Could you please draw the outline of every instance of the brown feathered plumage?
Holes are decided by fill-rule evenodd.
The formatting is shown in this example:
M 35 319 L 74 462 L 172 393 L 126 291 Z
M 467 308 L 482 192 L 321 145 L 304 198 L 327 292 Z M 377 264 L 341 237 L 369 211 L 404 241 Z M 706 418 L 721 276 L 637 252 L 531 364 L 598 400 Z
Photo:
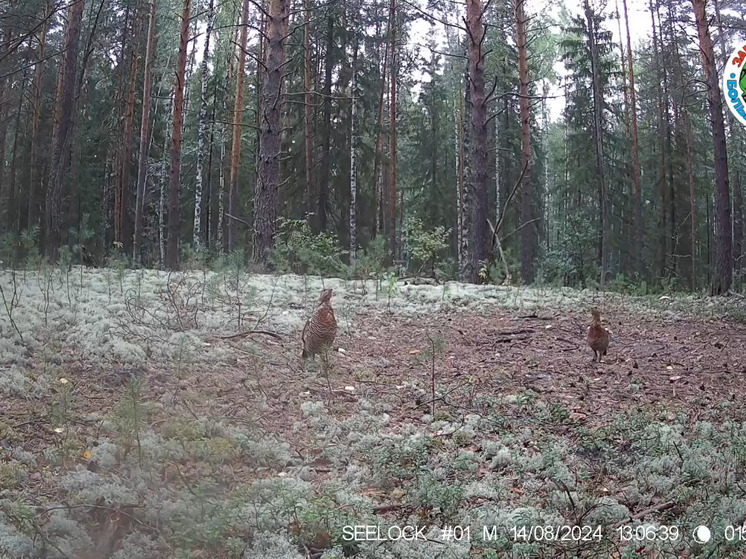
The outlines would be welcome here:
M 319 306 L 306 323 L 302 332 L 302 338 L 303 346 L 302 357 L 307 358 L 318 354 L 326 348 L 330 347 L 334 340 L 336 335 L 337 324 L 331 303 L 332 289 L 323 289 L 319 298 Z
M 606 355 L 610 339 L 610 335 L 608 330 L 602 326 L 599 310 L 595 309 L 591 309 L 592 321 L 588 330 L 587 341 L 594 353 L 594 362 L 596 361 L 601 362 L 601 357 Z

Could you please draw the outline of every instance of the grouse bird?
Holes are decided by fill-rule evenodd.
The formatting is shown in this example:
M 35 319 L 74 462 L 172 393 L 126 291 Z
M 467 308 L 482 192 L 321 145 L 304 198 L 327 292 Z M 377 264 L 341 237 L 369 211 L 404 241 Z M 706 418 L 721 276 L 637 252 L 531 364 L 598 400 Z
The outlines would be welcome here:
M 588 330 L 587 338 L 588 344 L 594 352 L 594 357 L 593 361 L 601 362 L 601 357 L 606 355 L 610 339 L 610 334 L 608 330 L 601 325 L 601 319 L 599 310 L 595 308 L 591 310 L 592 319 L 591 324 Z
M 322 289 L 319 299 L 319 304 L 313 315 L 309 318 L 304 327 L 302 333 L 302 339 L 303 345 L 302 358 L 306 358 L 315 356 L 331 346 L 336 336 L 337 324 L 331 303 L 332 289 Z

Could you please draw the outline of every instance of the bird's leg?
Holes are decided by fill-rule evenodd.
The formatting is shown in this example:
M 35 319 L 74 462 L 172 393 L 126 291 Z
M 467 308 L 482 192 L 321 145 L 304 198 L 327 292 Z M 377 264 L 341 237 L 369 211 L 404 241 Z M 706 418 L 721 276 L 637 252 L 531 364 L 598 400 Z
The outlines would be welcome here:
M 330 373 L 328 349 L 324 349 L 321 355 L 321 361 L 322 371 L 325 377 L 326 377 L 330 398 L 333 398 L 333 392 L 330 381 Z

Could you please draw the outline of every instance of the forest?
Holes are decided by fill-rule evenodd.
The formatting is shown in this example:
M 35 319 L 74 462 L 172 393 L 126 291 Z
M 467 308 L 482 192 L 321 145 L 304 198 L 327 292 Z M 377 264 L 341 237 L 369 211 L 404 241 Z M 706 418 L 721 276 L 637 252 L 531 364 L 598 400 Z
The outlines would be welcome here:
M 8 0 L 0 0 L 0 559 L 375 559 L 742 558 L 746 542 L 746 293 L 744 179 L 746 175 L 746 3 L 739 0 Z
M 65 246 L 67 259 L 105 264 L 113 259 L 173 271 L 189 260 L 209 261 L 240 248 L 259 269 L 365 277 L 372 263 L 395 267 L 400 273 L 484 283 L 598 286 L 635 292 L 666 289 L 725 293 L 743 288 L 743 127 L 723 105 L 720 76 L 729 53 L 744 40 L 744 7 L 737 1 L 701 2 L 580 2 L 578 6 L 490 2 L 355 2 L 306 3 L 239 1 L 110 0 L 66 2 L 8 0 L 3 4 L 0 55 L 0 225 L 7 249 L 20 256 L 31 243 L 56 262 Z

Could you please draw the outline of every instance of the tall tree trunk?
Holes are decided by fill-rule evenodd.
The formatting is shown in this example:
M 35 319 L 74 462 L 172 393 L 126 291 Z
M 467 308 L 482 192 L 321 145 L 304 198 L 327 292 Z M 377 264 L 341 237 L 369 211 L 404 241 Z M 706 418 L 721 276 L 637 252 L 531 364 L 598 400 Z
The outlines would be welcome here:
M 168 206 L 168 235 L 166 251 L 166 267 L 172 271 L 178 268 L 179 233 L 180 229 L 180 206 L 179 201 L 181 162 L 181 145 L 182 141 L 185 79 L 187 58 L 187 51 L 189 36 L 191 0 L 184 0 L 181 21 L 180 37 L 176 76 L 174 87 L 174 100 L 173 123 L 170 154 L 171 160 Z
M 121 140 L 123 133 L 126 105 L 125 101 L 126 71 L 125 61 L 127 57 L 130 15 L 132 6 L 132 0 L 126 0 L 124 20 L 122 27 L 122 34 L 120 51 L 117 66 L 118 74 L 118 84 L 115 96 L 115 103 L 117 114 L 115 130 L 111 137 L 116 153 L 114 176 L 115 183 L 113 188 L 114 194 L 114 242 L 121 243 L 122 236 L 122 176 L 123 144 Z
M 358 125 L 357 94 L 357 63 L 358 49 L 357 38 L 355 41 L 352 68 L 352 72 L 350 100 L 351 104 L 350 127 L 351 142 L 350 153 L 350 198 L 349 217 L 350 239 L 350 265 L 354 266 L 356 261 L 357 249 L 357 172 Z
M 644 229 L 642 207 L 641 174 L 639 155 L 639 141 L 636 102 L 634 59 L 631 43 L 627 5 L 627 0 L 623 0 L 623 5 L 625 20 L 629 79 L 630 111 L 632 130 L 633 169 L 635 184 L 635 247 L 634 251 L 635 263 L 635 268 L 638 274 L 643 274 L 642 254 L 644 238 Z
M 238 217 L 239 198 L 238 193 L 238 183 L 242 138 L 243 116 L 243 104 L 247 41 L 247 31 L 249 23 L 249 0 L 244 0 L 241 24 L 238 58 L 238 66 L 236 70 L 236 91 L 233 118 L 233 131 L 230 176 L 230 190 L 228 204 L 230 215 Z M 238 222 L 234 219 L 230 219 L 227 224 L 228 228 L 228 251 L 235 251 L 238 247 Z
M 383 64 L 381 83 L 381 88 L 379 96 L 378 115 L 376 132 L 374 162 L 373 183 L 375 190 L 375 222 L 374 237 L 380 236 L 382 229 L 382 218 L 384 209 L 382 172 L 383 162 L 382 144 L 383 130 L 384 100 L 386 92 L 389 48 L 389 41 L 385 41 Z
M 712 295 L 724 295 L 728 293 L 732 279 L 732 243 L 731 214 L 725 129 L 722 107 L 722 101 L 713 44 L 709 29 L 709 23 L 706 11 L 706 0 L 692 0 L 697 26 L 702 63 L 708 90 L 708 102 L 713 135 L 715 181 L 716 187 L 715 192 L 716 232 L 715 241 L 716 259 L 711 291 Z
M 653 4 L 653 0 L 649 0 L 652 28 L 652 40 L 654 64 L 656 71 L 656 75 L 654 79 L 654 87 L 656 94 L 658 111 L 657 118 L 657 134 L 659 157 L 658 186 L 659 208 L 658 238 L 659 270 L 660 277 L 664 277 L 666 273 L 667 233 L 666 191 L 665 187 L 666 177 L 666 155 L 665 138 L 666 120 L 664 114 L 662 84 L 662 54 L 659 50 L 658 34 L 655 16 L 657 9 Z
M 31 135 L 31 145 L 29 165 L 28 206 L 27 228 L 31 228 L 38 223 L 39 207 L 37 198 L 37 180 L 42 187 L 42 173 L 37 172 L 39 148 L 39 129 L 42 105 L 42 99 L 43 75 L 46 43 L 49 20 L 46 7 L 42 13 L 44 21 L 38 37 L 39 46 L 35 68 L 33 102 L 33 113 Z M 39 188 L 38 192 L 44 192 L 43 188 Z
M 309 213 L 312 209 L 312 155 L 311 132 L 311 89 L 312 85 L 311 78 L 311 28 L 310 24 L 311 18 L 311 9 L 310 0 L 304 0 L 304 84 L 305 138 L 305 178 L 304 209 Z
M 598 185 L 598 191 L 600 215 L 599 224 L 600 249 L 599 256 L 601 271 L 600 286 L 603 290 L 605 284 L 606 274 L 608 270 L 608 196 L 606 190 L 604 171 L 603 138 L 602 112 L 603 106 L 603 93 L 600 78 L 600 60 L 597 41 L 597 30 L 595 24 L 594 15 L 588 0 L 584 0 L 584 10 L 588 27 L 589 45 L 591 56 L 593 95 L 594 119 L 594 133 L 596 164 L 596 178 Z
M 686 132 L 686 151 L 687 149 L 686 163 L 689 186 L 690 210 L 690 224 L 691 260 L 692 258 L 691 267 L 690 288 L 693 292 L 697 289 L 696 242 L 696 210 L 695 185 L 692 161 L 693 155 L 693 137 L 691 120 L 687 111 L 683 111 L 685 120 Z
M 744 231 L 743 196 L 742 187 L 740 177 L 740 170 L 736 167 L 736 181 L 732 184 L 733 190 L 732 213 L 733 227 L 733 243 L 732 247 L 733 257 L 733 272 L 734 278 L 738 276 L 743 268 L 742 261 L 743 257 Z M 727 54 L 725 38 L 725 34 L 722 27 L 722 20 L 720 10 L 719 0 L 713 0 L 718 28 L 719 44 L 721 57 L 723 61 L 727 60 Z M 734 121 L 733 116 L 730 111 L 725 111 L 728 124 L 731 131 L 731 138 L 733 138 L 733 127 Z
M 488 161 L 487 144 L 488 140 L 484 66 L 485 62 L 483 47 L 486 31 L 483 20 L 484 14 L 482 0 L 466 0 L 466 23 L 468 31 L 468 54 L 470 82 L 473 166 L 472 205 L 472 271 L 472 282 L 478 283 L 481 265 L 487 262 L 488 250 L 487 225 Z
M 138 158 L 138 172 L 136 192 L 136 200 L 133 243 L 133 262 L 137 265 L 141 262 L 140 243 L 142 235 L 142 227 L 144 199 L 148 170 L 148 147 L 150 139 L 150 113 L 152 78 L 152 69 L 155 51 L 157 0 L 151 0 L 144 68 L 142 103 L 142 109 Z
M 390 239 L 390 248 L 392 261 L 397 260 L 398 253 L 397 238 L 397 215 L 396 211 L 397 197 L 397 127 L 396 123 L 397 113 L 396 95 L 397 91 L 397 47 L 396 43 L 397 13 L 396 0 L 391 0 L 389 17 L 390 25 L 390 50 L 391 60 L 390 95 L 389 99 L 390 105 L 390 164 L 389 195 L 390 227 L 389 231 Z
M 469 78 L 469 66 L 467 62 L 464 74 L 464 93 L 460 100 L 461 136 L 460 148 L 459 201 L 460 232 L 459 251 L 460 269 L 459 267 L 460 278 L 462 282 L 474 281 L 473 275 L 474 267 L 470 251 L 474 245 L 471 238 L 473 217 L 472 216 L 473 193 L 472 186 L 473 178 L 472 165 L 473 126 L 471 120 L 472 111 L 471 94 L 471 82 Z
M 137 47 L 140 25 L 136 24 L 137 30 L 131 48 L 131 58 L 130 75 L 126 100 L 121 151 L 122 151 L 118 190 L 120 194 L 119 216 L 120 230 L 120 238 L 114 240 L 122 243 L 125 254 L 129 254 L 132 250 L 133 230 L 130 215 L 130 176 L 133 126 L 135 111 L 135 102 L 139 55 Z
M 318 203 L 317 212 L 319 231 L 326 231 L 327 226 L 329 191 L 331 131 L 331 107 L 332 75 L 334 66 L 332 53 L 334 46 L 334 19 L 330 13 L 327 17 L 327 29 L 325 59 L 324 65 L 325 69 L 323 92 L 323 112 L 322 117 L 324 129 L 324 135 L 322 139 L 321 168 L 318 189 Z
M 262 94 L 262 114 L 260 130 L 259 175 L 256 185 L 254 213 L 253 258 L 255 262 L 265 266 L 268 262 L 271 250 L 274 246 L 276 222 L 280 208 L 280 190 L 282 183 L 281 171 L 282 129 L 282 115 L 284 111 L 283 76 L 285 61 L 285 41 L 289 24 L 288 8 L 289 0 L 271 0 L 268 25 L 267 44 L 267 60 L 265 78 Z
M 14 123 L 14 129 L 10 170 L 10 174 L 8 202 L 8 231 L 20 231 L 20 226 L 21 222 L 19 209 L 16 205 L 16 193 L 18 153 L 19 149 L 18 145 L 20 129 L 20 119 L 22 112 L 23 102 L 26 97 L 27 68 L 24 68 L 19 87 L 19 94 Z
M 5 168 L 6 146 L 7 126 L 9 118 L 5 110 L 9 103 L 5 96 L 7 83 L 11 78 L 0 76 L 0 202 L 3 197 Z M 2 44 L 0 44 L 0 54 L 4 57 L 10 54 L 12 41 L 12 30 L 8 27 L 2 32 Z M 0 208 L 0 233 L 3 229 L 3 212 Z M 11 216 L 8 216 L 9 221 Z
M 201 63 L 201 99 L 198 129 L 198 140 L 195 185 L 195 200 L 193 224 L 193 245 L 196 250 L 201 247 L 202 202 L 203 182 L 203 171 L 206 146 L 206 123 L 208 112 L 208 68 L 210 40 L 215 20 L 214 0 L 210 0 L 208 7 L 208 16 L 203 55 Z
M 52 261 L 57 261 L 61 241 L 62 219 L 61 211 L 63 182 L 69 160 L 70 140 L 72 136 L 72 125 L 75 102 L 74 94 L 76 81 L 77 55 L 85 0 L 74 0 L 69 7 L 69 15 L 64 37 L 63 50 L 58 87 L 58 94 L 55 107 L 50 170 L 46 201 L 46 213 L 45 255 Z
M 169 154 L 170 138 L 168 133 L 164 134 L 163 159 L 161 167 L 161 174 L 159 184 L 158 227 L 159 257 L 159 265 L 161 269 L 166 269 L 166 193 L 167 175 L 170 169 Z M 169 110 L 166 128 L 173 132 L 174 104 L 174 91 L 172 91 L 169 97 Z
M 524 8 L 524 0 L 515 0 L 516 33 L 516 45 L 518 56 L 518 67 L 520 86 L 521 145 L 522 149 L 521 167 L 526 169 L 522 181 L 521 230 L 521 277 L 524 284 L 529 284 L 533 281 L 534 273 L 535 241 L 533 218 L 532 168 L 530 120 L 529 85 L 526 25 L 526 18 Z

